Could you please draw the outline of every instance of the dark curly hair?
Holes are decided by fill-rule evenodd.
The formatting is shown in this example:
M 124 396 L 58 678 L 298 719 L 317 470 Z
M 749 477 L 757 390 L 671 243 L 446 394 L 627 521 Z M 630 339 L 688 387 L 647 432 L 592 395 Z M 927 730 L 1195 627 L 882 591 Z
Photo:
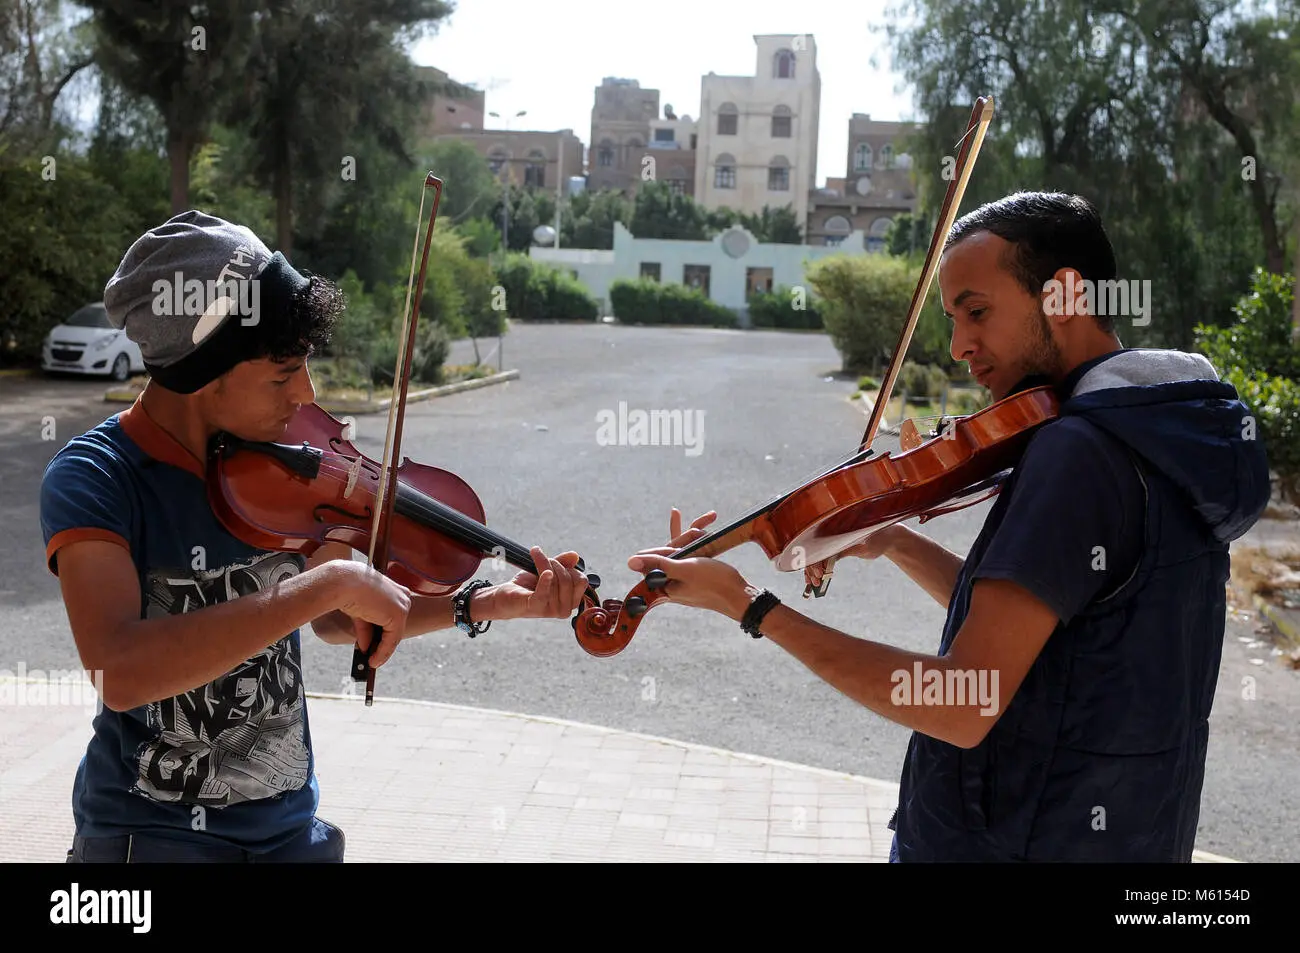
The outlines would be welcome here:
M 286 320 L 261 322 L 258 356 L 278 362 L 311 356 L 326 348 L 334 335 L 339 319 L 346 307 L 346 296 L 338 286 L 324 277 L 302 270 L 302 275 L 310 280 L 308 286 L 294 298 Z

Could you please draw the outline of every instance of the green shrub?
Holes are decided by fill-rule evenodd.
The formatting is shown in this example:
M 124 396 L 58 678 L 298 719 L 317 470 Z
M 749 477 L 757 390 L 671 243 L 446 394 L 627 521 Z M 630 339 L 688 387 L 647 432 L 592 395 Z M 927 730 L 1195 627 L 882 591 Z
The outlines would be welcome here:
M 864 375 L 859 378 L 858 385 L 859 389 L 863 391 L 871 391 L 878 390 L 881 385 L 881 381 L 876 378 L 869 375 Z
M 772 292 L 756 291 L 749 297 L 748 306 L 751 324 L 757 328 L 806 329 L 824 329 L 818 301 L 802 286 L 794 288 L 779 285 Z
M 911 361 L 905 361 L 899 375 L 898 383 L 908 398 L 935 397 L 942 397 L 949 377 L 942 368 L 932 365 L 924 365 Z
M 805 278 L 817 294 L 822 322 L 841 356 L 843 370 L 852 373 L 868 372 L 879 377 L 898 343 L 921 272 L 920 262 L 880 255 L 837 255 L 808 264 Z M 933 283 L 914 328 L 907 354 L 919 363 L 936 365 L 946 370 L 952 366 L 950 353 L 951 331 L 942 310 L 938 292 Z
M 506 313 L 513 319 L 524 321 L 597 321 L 599 304 L 581 283 L 565 271 L 533 261 L 527 255 L 512 252 L 495 269 L 496 280 L 503 292 Z
M 612 283 L 610 289 L 610 302 L 615 317 L 622 323 L 722 327 L 737 327 L 738 319 L 734 311 L 713 301 L 698 290 L 676 283 L 662 283 L 649 279 L 619 279 Z
M 1257 267 L 1250 292 L 1241 298 L 1233 310 L 1237 320 L 1226 328 L 1199 324 L 1194 328 L 1196 347 L 1209 359 L 1224 380 L 1232 385 L 1254 416 L 1253 424 L 1264 441 L 1271 470 L 1275 473 L 1278 492 L 1289 502 L 1300 503 L 1300 342 L 1294 337 L 1291 310 L 1294 297 L 1295 276 L 1271 274 Z

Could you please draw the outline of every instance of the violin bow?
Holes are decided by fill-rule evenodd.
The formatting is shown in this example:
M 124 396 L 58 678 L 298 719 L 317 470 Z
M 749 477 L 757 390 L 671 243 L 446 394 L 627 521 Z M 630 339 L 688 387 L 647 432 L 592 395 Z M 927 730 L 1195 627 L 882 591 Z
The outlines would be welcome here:
M 966 131 L 958 143 L 959 150 L 954 173 L 949 183 L 932 236 L 920 279 L 913 294 L 905 322 L 857 452 L 840 466 L 854 464 L 868 455 L 892 392 L 915 327 L 937 270 L 943 244 L 953 224 L 993 112 L 992 97 L 984 96 L 976 99 Z M 803 596 L 825 596 L 837 557 L 828 558 L 819 586 L 806 585 Z
M 384 574 L 389 562 L 391 522 L 397 493 L 391 489 L 397 483 L 396 470 L 398 465 L 416 329 L 433 233 L 442 191 L 443 181 L 430 172 L 426 176 L 417 223 L 406 301 L 406 307 L 389 410 L 387 429 L 371 530 L 368 565 Z M 370 659 L 379 645 L 383 631 L 382 625 L 374 624 L 369 648 L 363 651 L 358 645 L 354 647 L 351 675 L 354 682 L 364 681 L 366 685 L 365 704 L 372 707 L 376 669 L 370 665 Z M 429 188 L 435 191 L 417 278 L 416 273 L 416 256 L 419 252 L 419 235 L 426 195 Z M 415 287 L 413 308 L 411 302 L 413 283 Z

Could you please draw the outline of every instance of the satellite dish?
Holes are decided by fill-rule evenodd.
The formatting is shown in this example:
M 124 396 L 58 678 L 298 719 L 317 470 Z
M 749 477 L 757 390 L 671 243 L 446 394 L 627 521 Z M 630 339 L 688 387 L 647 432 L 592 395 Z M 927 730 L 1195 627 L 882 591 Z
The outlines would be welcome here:
M 556 235 L 554 228 L 548 225 L 539 225 L 532 233 L 534 241 L 540 245 L 550 245 L 554 242 Z

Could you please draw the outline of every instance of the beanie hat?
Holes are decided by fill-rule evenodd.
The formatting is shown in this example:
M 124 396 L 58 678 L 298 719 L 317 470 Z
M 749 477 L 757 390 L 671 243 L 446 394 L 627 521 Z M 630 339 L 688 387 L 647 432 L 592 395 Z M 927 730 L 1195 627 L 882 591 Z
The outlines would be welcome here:
M 110 322 L 140 347 L 147 372 L 165 388 L 189 395 L 242 362 L 259 356 L 268 333 L 290 313 L 294 298 L 311 283 L 278 252 L 274 253 L 250 230 L 196 210 L 187 211 L 146 232 L 131 245 L 105 289 L 104 302 Z

